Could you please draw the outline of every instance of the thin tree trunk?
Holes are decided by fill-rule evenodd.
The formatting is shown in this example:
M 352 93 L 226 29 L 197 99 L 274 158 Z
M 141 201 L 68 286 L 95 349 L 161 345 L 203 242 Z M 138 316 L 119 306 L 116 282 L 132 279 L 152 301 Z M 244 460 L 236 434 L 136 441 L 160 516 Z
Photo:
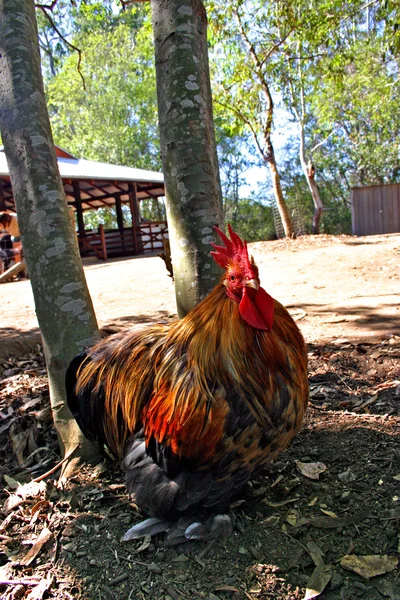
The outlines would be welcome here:
M 0 0 L 0 127 L 10 172 L 24 251 L 33 291 L 37 316 L 40 325 L 49 377 L 50 395 L 53 416 L 63 454 L 68 453 L 79 445 L 79 456 L 86 459 L 94 457 L 97 453 L 95 447 L 84 438 L 65 403 L 65 372 L 71 358 L 98 339 L 98 328 L 86 282 L 57 164 L 44 94 L 40 65 L 37 27 L 33 0 Z
M 166 192 L 166 205 L 175 280 L 175 287 L 178 313 L 181 318 L 210 292 L 219 280 L 220 270 L 209 254 L 211 249 L 210 242 L 217 241 L 213 229 L 214 224 L 223 227 L 222 198 L 218 167 L 213 120 L 207 45 L 207 22 L 205 8 L 200 0 L 151 0 L 155 45 L 158 105 L 162 158 Z
M 262 63 L 255 47 L 251 41 L 246 30 L 239 12 L 236 6 L 234 12 L 239 26 L 242 37 L 248 48 L 255 67 L 255 72 L 260 84 L 266 106 L 266 116 L 262 134 L 264 139 L 265 148 L 262 148 L 254 127 L 250 127 L 254 139 L 257 147 L 264 161 L 268 165 L 271 175 L 273 188 L 277 205 L 285 232 L 286 237 L 295 238 L 295 233 L 292 221 L 285 201 L 283 195 L 278 168 L 276 162 L 271 136 L 273 120 L 274 105 L 268 81 L 263 68 L 264 59 Z M 275 51 L 276 45 L 270 51 L 270 55 Z
M 315 179 L 315 168 L 310 160 L 307 164 L 305 153 L 305 144 L 304 123 L 300 118 L 299 122 L 300 134 L 300 162 L 310 190 L 314 204 L 314 210 L 312 226 L 312 234 L 320 234 L 320 222 L 323 209 L 323 205 Z
M 285 232 L 286 237 L 291 238 L 295 238 L 295 233 L 291 217 L 286 203 L 283 196 L 280 177 L 276 163 L 275 157 L 272 144 L 269 139 L 266 145 L 267 149 L 265 161 L 268 165 L 270 171 L 275 198 Z
M 306 159 L 305 140 L 305 130 L 304 125 L 306 117 L 306 106 L 302 66 L 301 59 L 298 62 L 298 80 L 300 87 L 300 109 L 296 108 L 297 103 L 295 97 L 295 92 L 293 82 L 289 76 L 288 80 L 292 98 L 292 108 L 296 117 L 299 129 L 300 141 L 299 156 L 301 165 L 313 199 L 315 209 L 314 210 L 312 229 L 313 234 L 319 234 L 320 228 L 320 221 L 323 209 L 323 204 L 319 194 L 318 186 L 315 181 L 315 169 L 311 162 L 307 163 Z M 301 55 L 301 44 L 299 41 L 297 50 L 299 58 Z

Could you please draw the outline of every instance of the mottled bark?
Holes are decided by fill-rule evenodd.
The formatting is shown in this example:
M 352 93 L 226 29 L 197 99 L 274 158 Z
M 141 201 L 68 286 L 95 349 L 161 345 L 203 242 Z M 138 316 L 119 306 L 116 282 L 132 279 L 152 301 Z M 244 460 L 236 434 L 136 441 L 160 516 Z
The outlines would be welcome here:
M 34 295 L 36 311 L 42 335 L 48 371 L 52 411 L 63 454 L 69 452 L 79 444 L 79 455 L 84 458 L 94 457 L 95 447 L 84 439 L 65 403 L 64 373 L 72 357 L 98 339 L 98 328 L 87 286 L 57 164 L 45 100 L 41 74 L 37 27 L 33 0 L 0 0 L 0 127 L 10 172 L 24 251 Z
M 198 303 L 219 282 L 220 270 L 209 254 L 211 241 L 216 241 L 213 225 L 223 226 L 222 202 L 213 123 L 206 31 L 207 25 L 205 8 L 200 0 L 151 0 L 155 45 L 158 105 L 163 168 L 165 180 L 167 213 L 174 273 L 178 314 L 181 318 Z

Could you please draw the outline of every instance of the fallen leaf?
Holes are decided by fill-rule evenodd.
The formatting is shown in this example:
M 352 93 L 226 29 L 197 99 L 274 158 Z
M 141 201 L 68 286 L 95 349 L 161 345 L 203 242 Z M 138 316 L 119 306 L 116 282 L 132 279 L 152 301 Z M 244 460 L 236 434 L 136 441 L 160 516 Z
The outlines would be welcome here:
M 368 579 L 391 571 L 397 568 L 398 560 L 395 556 L 379 555 L 369 555 L 365 556 L 347 555 L 341 559 L 340 563 L 343 568 L 350 570 L 358 574 L 363 578 Z
M 19 485 L 15 493 L 19 496 L 24 499 L 32 498 L 37 496 L 41 493 L 46 491 L 46 485 L 45 481 L 36 482 L 34 481 L 27 482 L 29 483 Z
M 51 506 L 50 502 L 47 500 L 41 500 L 34 505 L 31 510 L 31 514 L 34 515 L 38 512 L 46 512 Z
M 286 520 L 292 527 L 300 527 L 306 524 L 308 524 L 309 520 L 301 516 L 300 512 L 296 509 L 290 509 L 287 515 Z
M 6 423 L 1 427 L 0 428 L 0 434 L 1 434 L 8 429 L 9 429 L 12 424 L 16 421 L 17 421 L 17 417 L 13 417 L 11 420 Z
M 321 508 L 320 507 L 321 512 L 333 518 L 338 518 L 338 516 L 334 512 Z
M 17 489 L 20 484 L 18 481 L 11 477 L 6 474 L 2 476 L 4 477 L 4 479 L 9 487 L 10 488 L 14 490 Z
M 142 544 L 135 550 L 136 553 L 140 553 L 146 550 L 150 546 L 151 542 L 151 536 L 148 535 L 144 537 L 143 540 Z
M 297 468 L 302 475 L 310 479 L 318 480 L 321 474 L 327 470 L 326 465 L 321 462 L 309 463 L 305 463 L 297 460 L 296 463 Z
M 290 509 L 287 515 L 286 520 L 289 524 L 295 527 L 297 522 L 298 521 L 300 517 L 300 513 L 299 512 L 297 509 Z
M 3 505 L 3 509 L 4 513 L 8 514 L 24 502 L 24 499 L 23 499 L 15 494 L 11 494 L 5 501 Z
M 0 534 L 5 532 L 9 526 L 15 514 L 11 513 L 0 523 Z M 0 571 L 1 573 L 1 569 L 0 567 Z
M 304 600 L 310 600 L 317 597 L 322 593 L 329 582 L 332 576 L 332 569 L 330 565 L 326 565 L 321 561 L 315 568 L 307 584 Z
M 52 587 L 54 580 L 53 574 L 49 573 L 46 578 L 43 578 L 38 585 L 34 587 L 26 598 L 26 600 L 41 600 L 46 592 Z
M 37 482 L 32 481 L 25 484 L 19 484 L 14 494 L 9 496 L 4 503 L 3 507 L 3 511 L 7 513 L 11 511 L 15 508 L 21 504 L 27 499 L 35 497 L 46 490 L 46 485 L 45 481 Z
M 368 517 L 369 512 L 365 511 L 364 512 L 358 513 L 344 517 L 330 518 L 332 517 L 318 517 L 309 521 L 310 525 L 319 528 L 325 529 L 346 527 L 352 525 L 361 521 Z
M 400 481 L 400 474 L 396 474 L 398 475 L 393 476 L 393 479 L 397 480 L 395 481 Z
M 312 541 L 307 542 L 307 547 L 311 557 L 315 565 L 317 566 L 322 563 L 324 563 L 323 559 L 324 555 L 322 551 L 316 543 Z
M 10 430 L 10 436 L 13 452 L 16 458 L 19 465 L 20 465 L 25 461 L 23 454 L 27 446 L 30 435 L 30 430 L 21 431 L 17 431 L 16 427 L 12 426 Z
M 266 527 L 277 526 L 279 522 L 280 518 L 276 515 L 271 515 L 273 516 L 267 517 L 264 521 L 263 519 L 262 524 L 266 526 Z
M 53 533 L 49 529 L 45 527 L 41 532 L 37 540 L 20 562 L 21 565 L 25 565 L 27 566 L 31 564 L 40 552 L 45 544 L 49 542 L 53 537 Z
M 295 502 L 299 500 L 299 499 L 298 495 L 297 497 L 278 502 L 273 502 L 266 500 L 262 500 L 262 503 L 267 505 L 273 508 L 277 508 L 285 505 L 291 503 Z

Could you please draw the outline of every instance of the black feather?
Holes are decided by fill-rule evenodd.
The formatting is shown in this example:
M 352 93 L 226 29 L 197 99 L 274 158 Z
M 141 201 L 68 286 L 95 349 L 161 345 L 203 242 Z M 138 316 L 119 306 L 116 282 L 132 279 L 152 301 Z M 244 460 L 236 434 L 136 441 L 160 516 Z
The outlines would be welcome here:
M 84 432 L 84 425 L 81 418 L 80 399 L 75 392 L 75 388 L 77 380 L 77 374 L 80 367 L 86 358 L 86 353 L 81 353 L 72 360 L 67 370 L 65 381 L 67 396 L 67 400 L 68 406 L 75 419 L 76 419 L 85 436 L 87 436 L 86 430 Z
M 95 403 L 91 397 L 92 387 L 90 383 L 76 394 L 76 386 L 78 373 L 81 367 L 88 359 L 86 353 L 81 353 L 72 360 L 67 370 L 65 382 L 66 386 L 68 406 L 72 413 L 85 437 L 92 441 L 98 441 L 101 447 L 105 445 L 106 442 L 103 430 L 104 398 L 101 387 L 96 392 Z

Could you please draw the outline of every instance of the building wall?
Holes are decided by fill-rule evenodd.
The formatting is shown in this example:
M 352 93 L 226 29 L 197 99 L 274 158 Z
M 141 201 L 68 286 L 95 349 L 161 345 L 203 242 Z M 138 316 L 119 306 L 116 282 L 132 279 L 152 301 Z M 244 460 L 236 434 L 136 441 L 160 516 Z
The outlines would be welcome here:
M 351 191 L 352 219 L 352 229 L 353 235 L 359 236 L 400 232 L 400 184 L 390 184 L 386 185 L 369 186 L 354 188 Z

